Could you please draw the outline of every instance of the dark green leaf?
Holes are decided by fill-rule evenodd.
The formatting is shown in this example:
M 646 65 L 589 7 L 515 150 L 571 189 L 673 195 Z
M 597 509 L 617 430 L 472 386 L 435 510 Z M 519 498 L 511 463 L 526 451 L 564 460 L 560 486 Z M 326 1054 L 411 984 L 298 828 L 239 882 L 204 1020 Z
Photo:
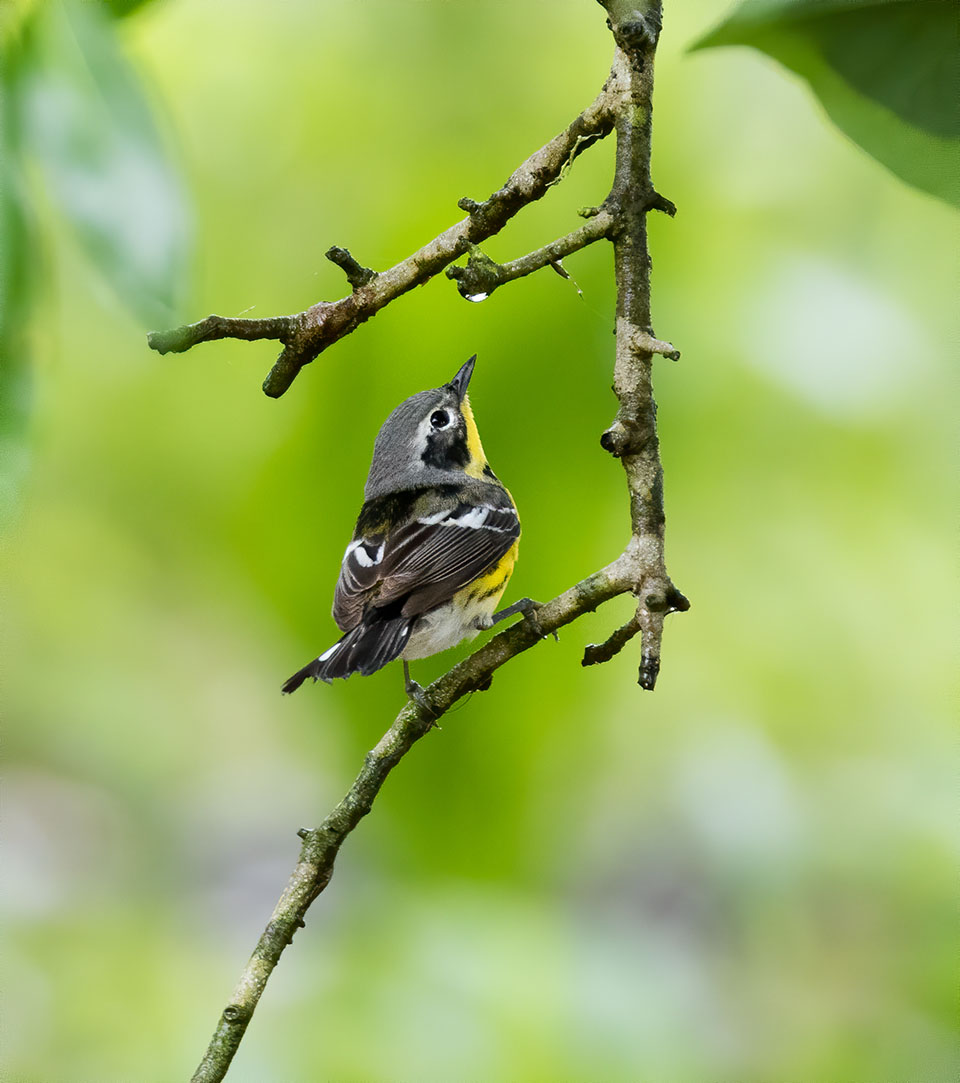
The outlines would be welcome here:
M 140 80 L 121 52 L 114 27 L 102 5 L 92 3 L 46 4 L 31 26 L 14 91 L 23 139 L 23 151 L 39 164 L 52 197 L 74 227 L 88 255 L 126 304 L 148 325 L 173 321 L 184 280 L 188 241 L 188 229 L 181 185 L 167 156 Z
M 147 4 L 151 0 L 104 0 L 104 4 L 112 16 L 116 18 L 121 18 L 131 14 L 139 10 Z
M 0 0 L 0 59 L 0 63 L 8 57 L 15 46 L 24 25 L 27 21 L 32 11 L 36 6 L 39 0 Z
M 960 53 L 957 48 L 958 6 L 949 0 L 747 0 L 723 23 L 697 42 L 694 48 L 743 43 L 760 49 L 806 79 L 833 121 L 860 146 L 904 180 L 951 203 L 960 205 Z
M 18 168 L 18 133 L 8 91 L 11 65 L 8 55 L 0 67 L 0 219 L 0 525 L 8 520 L 15 507 L 27 461 L 26 434 L 31 392 L 31 384 L 26 327 L 33 281 L 33 255 L 23 180 Z

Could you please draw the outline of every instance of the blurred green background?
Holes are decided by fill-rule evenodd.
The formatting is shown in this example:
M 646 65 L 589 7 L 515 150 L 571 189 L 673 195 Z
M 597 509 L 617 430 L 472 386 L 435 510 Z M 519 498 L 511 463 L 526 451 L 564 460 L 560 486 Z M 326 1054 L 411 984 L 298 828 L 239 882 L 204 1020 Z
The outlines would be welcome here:
M 281 699 L 279 683 L 334 639 L 331 594 L 381 420 L 402 397 L 444 381 L 476 350 L 473 404 L 490 461 L 515 495 L 525 525 L 520 562 L 507 597 L 549 598 L 621 551 L 629 532 L 622 470 L 597 445 L 612 416 L 612 256 L 599 244 L 566 261 L 577 285 L 543 272 L 469 305 L 442 279 L 400 300 L 308 368 L 279 402 L 260 393 L 274 345 L 222 342 L 163 358 L 146 350 L 145 328 L 215 312 L 267 316 L 343 295 L 343 275 L 322 257 L 329 244 L 347 245 L 362 263 L 383 269 L 456 220 L 459 196 L 483 197 L 589 102 L 606 75 L 612 50 L 601 9 L 587 0 L 521 4 L 388 0 L 265 3 L 158 0 L 109 25 L 95 3 L 64 12 L 18 3 L 13 21 L 40 18 L 12 78 L 37 80 L 23 158 L 6 183 L 31 195 L 6 210 L 7 310 L 4 585 L 5 1079 L 25 1083 L 187 1079 L 299 853 L 295 831 L 329 811 L 403 701 L 398 668 Z M 956 218 L 947 206 L 902 184 L 831 126 L 804 84 L 746 48 L 684 53 L 724 12 L 716 2 L 667 2 L 655 97 L 655 181 L 681 211 L 651 219 L 655 330 L 684 351 L 681 363 L 657 362 L 671 574 L 694 608 L 669 620 L 657 692 L 636 688 L 637 644 L 606 666 L 582 670 L 581 650 L 628 616 L 621 598 L 506 667 L 411 753 L 339 858 L 335 877 L 272 978 L 229 1077 L 239 1083 L 281 1080 L 936 1081 L 956 1078 L 956 735 L 951 722 L 956 622 L 954 449 Z M 614 150 L 610 140 L 584 154 L 565 181 L 485 248 L 509 259 L 576 227 L 575 209 L 607 194 Z M 146 136 L 122 159 L 84 135 L 74 87 L 108 72 L 90 95 Z M 91 261 L 103 204 L 134 225 Z M 466 648 L 414 666 L 421 682 L 438 675 Z M 29 318 L 14 345 L 14 309 L 31 283 Z M 21 205 L 32 237 L 10 270 Z M 113 59 L 91 70 L 82 37 Z

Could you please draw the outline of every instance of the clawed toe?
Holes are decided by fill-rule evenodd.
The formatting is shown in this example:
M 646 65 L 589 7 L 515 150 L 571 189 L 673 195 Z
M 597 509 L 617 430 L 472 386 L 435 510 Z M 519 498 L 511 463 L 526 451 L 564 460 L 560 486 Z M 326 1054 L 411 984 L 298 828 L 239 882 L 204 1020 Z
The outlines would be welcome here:
M 439 717 L 421 685 L 410 677 L 407 663 L 403 661 L 405 690 L 408 698 L 416 704 L 431 721 L 434 728 L 440 728 L 437 721 Z
M 541 604 L 529 598 L 524 598 L 494 615 L 491 619 L 491 625 L 513 615 L 522 614 L 524 620 L 539 639 L 546 639 L 547 635 L 540 624 L 538 618 L 538 614 Z M 555 630 L 552 634 L 555 640 L 559 639 Z
M 415 681 L 410 680 L 406 685 L 406 692 L 410 700 L 414 702 L 431 721 L 434 727 L 439 728 L 437 721 L 438 716 L 422 687 Z
M 523 619 L 534 632 L 540 640 L 544 640 L 549 636 L 543 629 L 539 622 L 538 615 L 541 604 L 530 599 L 524 599 L 529 605 L 523 605 L 520 611 L 523 615 Z M 558 632 L 554 631 L 550 633 L 553 637 L 555 641 L 559 641 Z

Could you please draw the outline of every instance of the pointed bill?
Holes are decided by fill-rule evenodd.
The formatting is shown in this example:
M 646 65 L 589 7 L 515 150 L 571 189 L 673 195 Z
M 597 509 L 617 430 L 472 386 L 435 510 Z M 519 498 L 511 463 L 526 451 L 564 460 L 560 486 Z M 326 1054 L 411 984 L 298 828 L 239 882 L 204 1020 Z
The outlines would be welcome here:
M 466 393 L 474 368 L 477 354 L 473 354 L 468 360 L 460 369 L 453 379 L 450 381 L 450 385 L 458 395 L 458 399 L 462 402 Z

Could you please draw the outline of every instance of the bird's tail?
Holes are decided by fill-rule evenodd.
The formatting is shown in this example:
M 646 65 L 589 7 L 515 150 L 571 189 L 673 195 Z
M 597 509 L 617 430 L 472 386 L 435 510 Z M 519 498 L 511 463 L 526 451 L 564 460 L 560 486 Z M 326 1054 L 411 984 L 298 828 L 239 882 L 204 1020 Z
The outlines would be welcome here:
M 282 693 L 293 693 L 307 678 L 329 682 L 334 678 L 346 678 L 357 672 L 363 675 L 371 674 L 399 656 L 408 641 L 413 621 L 403 616 L 390 619 L 362 623 L 347 633 L 334 645 L 287 680 L 282 687 Z

